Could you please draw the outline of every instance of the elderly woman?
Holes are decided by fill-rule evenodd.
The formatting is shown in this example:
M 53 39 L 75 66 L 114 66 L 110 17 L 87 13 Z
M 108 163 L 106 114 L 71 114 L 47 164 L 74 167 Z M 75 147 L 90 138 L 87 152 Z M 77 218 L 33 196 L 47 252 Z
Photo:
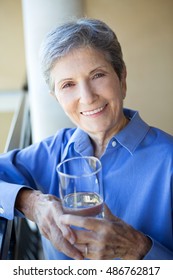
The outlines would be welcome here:
M 90 19 L 80 19 L 74 22 L 70 22 L 56 28 L 47 35 L 41 49 L 41 59 L 43 74 L 52 94 L 60 104 L 65 112 L 78 128 L 72 129 L 61 129 L 56 135 L 21 150 L 15 150 L 0 156 L 0 198 L 1 216 L 11 220 L 16 215 L 23 215 L 37 224 L 42 235 L 45 258 L 52 259 L 139 259 L 173 259 L 173 227 L 172 223 L 173 191 L 171 178 L 173 169 L 173 137 L 158 129 L 151 127 L 142 120 L 137 112 L 127 109 L 123 109 L 123 101 L 126 95 L 126 69 L 120 45 L 114 32 L 104 23 L 98 20 Z M 103 166 L 104 208 L 104 218 L 84 217 L 64 214 L 58 191 L 58 178 L 56 172 L 56 167 L 63 159 L 86 155 L 93 155 L 99 158 Z M 84 229 L 76 229 L 69 225 L 73 225 Z

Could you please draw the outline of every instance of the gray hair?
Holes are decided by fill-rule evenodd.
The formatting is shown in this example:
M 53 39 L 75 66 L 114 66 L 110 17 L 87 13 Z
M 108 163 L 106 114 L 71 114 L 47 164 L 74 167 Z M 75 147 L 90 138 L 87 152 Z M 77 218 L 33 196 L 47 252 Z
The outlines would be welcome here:
M 97 19 L 82 18 L 74 21 L 74 20 L 57 27 L 49 32 L 45 38 L 41 46 L 40 53 L 40 57 L 41 67 L 44 78 L 46 82 L 49 86 L 51 91 L 54 91 L 54 87 L 53 82 L 51 79 L 51 71 L 58 60 L 67 54 L 72 50 L 82 47 L 91 47 L 99 51 L 103 52 L 106 58 L 112 65 L 120 80 L 123 72 L 124 64 L 122 52 L 121 47 L 115 34 L 109 26 L 103 22 Z

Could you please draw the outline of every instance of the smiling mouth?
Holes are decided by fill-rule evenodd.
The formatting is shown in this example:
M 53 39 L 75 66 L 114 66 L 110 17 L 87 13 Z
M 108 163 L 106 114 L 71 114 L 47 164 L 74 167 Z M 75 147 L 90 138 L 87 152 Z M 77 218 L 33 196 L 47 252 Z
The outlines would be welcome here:
M 91 116 L 97 114 L 101 112 L 106 108 L 107 104 L 103 106 L 93 110 L 81 112 L 82 115 L 87 116 Z

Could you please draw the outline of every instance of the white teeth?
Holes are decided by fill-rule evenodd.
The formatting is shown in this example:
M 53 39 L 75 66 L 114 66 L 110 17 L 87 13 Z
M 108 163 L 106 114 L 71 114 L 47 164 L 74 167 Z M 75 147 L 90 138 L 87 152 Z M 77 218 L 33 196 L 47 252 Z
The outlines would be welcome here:
M 101 107 L 97 109 L 90 111 L 86 112 L 88 111 L 85 112 L 82 112 L 82 114 L 87 116 L 95 114 L 102 111 L 103 110 L 105 106 Z

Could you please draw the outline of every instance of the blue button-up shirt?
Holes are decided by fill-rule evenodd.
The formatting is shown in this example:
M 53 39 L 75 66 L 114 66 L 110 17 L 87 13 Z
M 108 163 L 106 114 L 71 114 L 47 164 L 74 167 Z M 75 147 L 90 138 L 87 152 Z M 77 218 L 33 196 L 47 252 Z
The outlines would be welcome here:
M 131 110 L 125 109 L 125 114 L 130 120 L 129 124 L 109 141 L 104 153 L 100 158 L 103 168 L 104 201 L 109 207 L 113 214 L 117 216 L 152 239 L 152 248 L 143 259 L 173 259 L 173 184 L 172 180 L 173 168 L 173 137 L 170 135 L 156 128 L 150 127 L 142 120 L 137 112 Z M 78 128 L 71 129 L 62 129 L 54 136 L 21 150 L 15 150 L 7 153 L 0 156 L 0 208 L 2 209 L 0 215 L 8 219 L 12 219 L 17 211 L 14 211 L 14 206 L 16 195 L 23 185 L 40 190 L 44 193 L 48 193 L 59 196 L 58 183 L 58 177 L 56 171 L 56 167 L 58 163 L 66 158 L 82 155 L 94 155 L 93 148 L 89 137 L 85 132 Z M 51 259 L 70 259 L 55 249 L 48 240 L 43 237 L 43 246 L 46 258 Z

